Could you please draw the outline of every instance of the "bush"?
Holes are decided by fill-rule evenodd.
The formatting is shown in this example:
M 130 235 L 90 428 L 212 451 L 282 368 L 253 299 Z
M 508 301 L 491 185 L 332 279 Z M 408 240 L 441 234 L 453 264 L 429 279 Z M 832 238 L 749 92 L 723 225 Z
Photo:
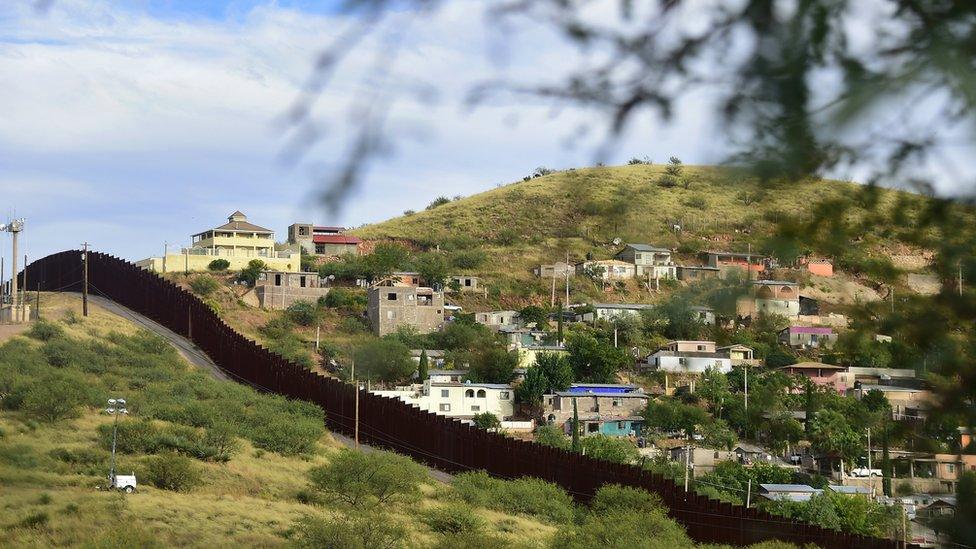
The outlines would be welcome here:
M 289 320 L 302 326 L 312 326 L 319 320 L 320 314 L 315 305 L 309 301 L 305 300 L 297 300 L 287 307 L 285 313 Z
M 188 491 L 197 486 L 201 483 L 201 476 L 197 468 L 189 458 L 173 453 L 168 453 L 149 458 L 146 463 L 146 468 L 143 476 L 151 484 L 157 488 L 174 491 Z
M 636 511 L 616 511 L 608 514 L 589 513 L 580 525 L 558 531 L 551 543 L 552 547 L 575 549 L 589 549 L 595 547 L 623 547 L 643 549 L 655 549 L 663 547 L 690 547 L 694 545 L 680 525 L 667 517 L 662 510 L 647 514 Z
M 118 423 L 116 435 L 116 452 L 129 454 L 140 453 L 155 453 L 161 449 L 160 436 L 160 431 L 151 421 L 144 420 L 123 420 Z M 101 424 L 98 429 L 101 447 L 110 451 L 112 444 L 113 422 Z
M 426 210 L 431 210 L 442 205 L 450 203 L 450 199 L 444 196 L 440 196 L 430 203 L 426 208 Z
M 473 418 L 474 425 L 479 428 L 487 430 L 492 429 L 498 429 L 501 427 L 501 423 L 497 416 L 490 412 L 484 412 L 475 415 Z
M 30 337 L 42 341 L 49 341 L 53 339 L 63 337 L 64 333 L 62 328 L 56 324 L 43 320 L 39 320 L 33 324 L 27 334 Z
M 190 286 L 194 293 L 198 294 L 202 297 L 206 297 L 218 289 L 220 285 L 219 281 L 207 274 L 202 274 L 191 279 Z
M 427 479 L 427 470 L 409 458 L 389 452 L 378 451 L 366 453 L 362 453 L 349 449 L 342 449 L 334 456 L 329 464 L 313 468 L 308 472 L 312 487 L 322 493 L 325 498 L 360 509 L 369 508 L 392 503 L 414 501 L 420 497 L 419 485 Z
M 572 499 L 563 489 L 556 485 L 539 479 L 528 477 L 507 481 L 491 477 L 483 471 L 462 473 L 456 476 L 452 484 L 464 501 L 471 505 L 493 509 L 509 513 L 537 516 L 553 522 L 564 523 L 571 521 L 575 513 Z
M 590 513 L 605 514 L 617 511 L 626 511 L 630 510 L 642 513 L 651 513 L 656 511 L 667 512 L 659 495 L 641 489 L 613 484 L 601 486 L 590 503 Z
M 551 425 L 543 425 L 537 428 L 535 435 L 535 440 L 537 443 L 555 448 L 567 450 L 571 448 L 571 442 L 561 429 Z
M 244 269 L 242 269 L 238 277 L 239 281 L 246 283 L 250 288 L 254 286 L 260 274 L 267 269 L 267 265 L 262 261 L 258 259 L 252 259 Z
M 33 511 L 15 525 L 19 528 L 30 529 L 37 529 L 45 527 L 49 521 L 49 515 L 43 511 Z
M 78 349 L 78 344 L 69 340 L 60 339 L 56 340 L 50 340 L 45 343 L 41 349 L 43 355 L 48 364 L 56 368 L 65 368 L 73 364 Z
M 704 197 L 698 196 L 688 198 L 682 202 L 685 206 L 696 209 L 701 210 L 706 210 L 708 206 L 708 202 Z
M 310 516 L 306 516 L 296 521 L 293 541 L 296 547 L 314 549 L 324 548 L 363 549 L 371 549 L 376 548 L 389 549 L 402 546 L 407 538 L 407 532 L 403 527 L 388 516 L 363 515 L 349 516 L 334 514 L 331 518 L 324 519 Z
M 422 521 L 435 532 L 445 534 L 462 534 L 479 531 L 484 527 L 484 521 L 474 513 L 471 507 L 464 505 L 439 507 L 424 511 L 421 516 Z
M 297 455 L 311 452 L 324 431 L 323 419 L 280 416 L 275 416 L 267 418 L 255 427 L 249 438 L 260 448 L 286 455 Z
M 79 407 L 85 400 L 83 389 L 85 385 L 70 377 L 49 376 L 47 378 L 38 380 L 28 389 L 21 404 L 20 408 L 30 416 L 41 421 L 54 422 L 80 415 Z
M 338 287 L 330 289 L 327 294 L 319 299 L 319 304 L 330 308 L 341 309 L 358 312 L 365 311 L 368 299 L 365 293 L 361 291 Z
M 208 265 L 208 270 L 215 272 L 219 272 L 226 271 L 230 266 L 229 260 L 224 259 L 216 259 L 211 261 Z
M 460 250 L 453 253 L 450 257 L 451 264 L 456 268 L 461 269 L 475 269 L 482 265 L 487 260 L 487 255 L 483 250 L 475 249 L 469 249 L 467 250 Z

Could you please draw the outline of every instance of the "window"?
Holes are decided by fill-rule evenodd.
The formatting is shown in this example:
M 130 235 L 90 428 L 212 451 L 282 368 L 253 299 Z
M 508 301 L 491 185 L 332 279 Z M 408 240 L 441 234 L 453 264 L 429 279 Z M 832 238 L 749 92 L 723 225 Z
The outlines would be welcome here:
M 464 281 L 464 285 L 467 287 L 471 287 L 472 285 L 472 280 L 470 279 L 465 279 Z
M 480 410 L 480 406 L 478 405 L 473 405 L 470 407 L 472 412 L 479 412 Z
M 485 390 L 481 389 L 479 391 L 478 389 L 477 396 L 479 398 L 484 398 L 486 397 L 486 393 Z
M 719 452 L 715 450 L 713 458 L 715 459 L 719 459 Z
M 591 423 L 587 424 L 587 432 L 590 433 L 595 433 L 599 431 L 599 424 L 597 423 Z
M 307 236 L 308 235 L 308 231 L 307 227 L 299 227 L 299 234 L 303 236 Z
M 618 421 L 617 424 L 617 428 L 620 429 L 624 429 L 625 425 L 623 421 Z
M 639 254 L 635 254 L 635 258 L 638 262 L 639 261 L 642 259 L 642 254 L 638 253 Z
M 501 400 L 509 400 L 510 398 L 510 393 L 507 391 L 501 391 L 498 398 Z M 551 402 L 551 399 L 548 400 Z
M 614 407 L 618 407 L 621 405 L 621 401 L 618 399 L 613 399 L 612 402 L 612 406 Z
M 439 407 L 439 411 L 443 412 L 447 412 L 451 411 L 451 405 L 449 404 L 440 404 Z
M 682 365 L 687 365 L 687 359 L 685 358 L 679 358 L 679 364 Z
M 947 472 L 950 473 L 950 474 L 955 472 L 955 465 L 953 464 L 947 464 Z
M 446 398 L 450 397 L 449 396 L 450 391 L 447 389 L 442 389 L 441 392 L 441 397 Z
M 704 345 L 697 345 L 697 350 L 700 351 L 704 351 L 706 350 L 706 346 Z
M 387 300 L 390 301 L 396 301 L 397 299 L 397 294 L 393 292 L 389 292 L 391 293 L 387 293 Z
M 300 283 L 300 287 L 304 288 L 305 286 L 306 288 L 306 278 L 305 276 L 301 276 L 299 277 Z
M 276 274 L 275 277 L 275 286 L 281 286 L 281 276 L 280 274 Z
M 471 389 L 467 389 L 465 392 L 465 397 L 469 398 L 473 398 L 474 396 L 474 390 Z
M 315 253 L 318 254 L 325 254 L 325 245 L 321 244 L 316 244 L 315 247 Z

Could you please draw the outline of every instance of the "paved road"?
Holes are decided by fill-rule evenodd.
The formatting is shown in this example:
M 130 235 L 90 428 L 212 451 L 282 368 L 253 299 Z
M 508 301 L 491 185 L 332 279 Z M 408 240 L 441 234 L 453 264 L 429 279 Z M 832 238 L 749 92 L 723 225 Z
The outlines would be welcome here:
M 206 354 L 187 339 L 158 323 L 115 302 L 101 296 L 89 295 L 89 300 L 103 309 L 107 311 L 127 319 L 164 338 L 193 366 L 206 370 L 216 379 L 228 381 L 232 381 L 231 377 L 219 368 Z M 428 467 L 428 471 L 432 479 L 445 483 L 449 483 L 453 477 L 448 473 Z M 330 432 L 334 439 L 347 447 L 355 447 L 354 439 L 336 432 Z M 360 450 L 367 453 L 377 449 L 365 444 L 360 444 Z

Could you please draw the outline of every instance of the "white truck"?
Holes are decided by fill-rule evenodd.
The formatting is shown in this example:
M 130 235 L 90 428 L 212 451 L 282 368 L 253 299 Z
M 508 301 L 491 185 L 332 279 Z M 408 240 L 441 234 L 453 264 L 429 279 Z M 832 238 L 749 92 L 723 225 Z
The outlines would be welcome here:
M 137 482 L 135 474 L 133 473 L 130 475 L 114 475 L 114 479 L 110 479 L 110 489 L 115 489 L 124 491 L 126 493 L 133 493 L 137 486 Z
M 855 468 L 850 471 L 850 475 L 853 477 L 878 477 L 882 476 L 882 470 L 873 468 L 869 469 L 866 467 L 858 467 L 860 468 Z

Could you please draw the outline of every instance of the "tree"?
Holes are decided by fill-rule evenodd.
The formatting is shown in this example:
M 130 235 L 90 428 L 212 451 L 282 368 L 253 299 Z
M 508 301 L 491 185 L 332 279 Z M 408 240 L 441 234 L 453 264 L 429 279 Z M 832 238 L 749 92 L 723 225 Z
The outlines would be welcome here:
M 312 326 L 319 320 L 321 315 L 316 305 L 309 301 L 305 300 L 297 300 L 287 307 L 285 313 L 289 320 L 301 326 Z
M 724 404 L 731 399 L 731 393 L 727 376 L 720 371 L 714 368 L 709 368 L 700 376 L 696 386 L 696 394 L 702 399 L 708 402 L 713 413 L 716 417 L 721 417 Z
M 208 265 L 208 270 L 216 272 L 220 272 L 225 271 L 229 268 L 230 264 L 228 260 L 220 258 L 211 261 Z
M 539 330 L 548 328 L 548 314 L 546 310 L 538 306 L 530 305 L 523 308 L 519 311 L 519 316 L 522 322 L 526 324 L 534 324 Z
M 566 347 L 569 353 L 569 362 L 574 372 L 574 380 L 597 383 L 606 383 L 613 382 L 617 371 L 625 367 L 629 361 L 625 352 L 597 339 L 588 333 L 571 333 L 567 338 Z
M 425 209 L 430 210 L 434 209 L 442 205 L 447 204 L 451 202 L 449 198 L 443 196 L 439 196 L 439 197 L 432 201 Z
M 635 445 L 626 438 L 622 437 L 611 437 L 601 434 L 593 434 L 582 439 L 582 446 L 584 454 L 591 457 L 608 461 L 627 464 L 632 463 L 638 459 L 640 455 Z
M 495 414 L 487 411 L 474 415 L 473 420 L 475 426 L 481 429 L 488 430 L 501 428 L 501 422 Z
M 798 443 L 804 433 L 803 425 L 797 420 L 787 411 L 782 411 L 772 415 L 766 420 L 765 425 L 766 439 L 770 449 L 777 453 L 785 451 L 788 445 Z
M 394 271 L 400 268 L 406 261 L 409 256 L 408 250 L 401 245 L 395 243 L 381 242 L 374 249 L 373 253 L 364 258 L 365 265 L 368 269 L 368 278 L 373 281 L 390 277 Z
M 514 375 L 514 370 L 518 364 L 518 355 L 516 351 L 510 351 L 500 346 L 491 346 L 469 352 L 470 366 L 468 377 L 471 381 L 483 383 L 509 383 Z
M 709 418 L 705 410 L 693 405 L 685 404 L 673 399 L 664 399 L 649 402 L 643 413 L 647 428 L 661 432 L 682 431 L 686 437 L 690 437 L 698 431 L 700 427 L 709 422 Z
M 378 514 L 370 513 L 351 515 L 336 513 L 327 518 L 322 518 L 306 515 L 296 521 L 294 528 L 295 537 L 290 541 L 297 547 L 305 549 L 319 549 L 325 547 L 395 549 L 402 546 L 407 538 L 406 529 L 396 521 L 390 519 L 389 514 Z
M 668 188 L 675 187 L 681 182 L 682 178 L 683 168 L 681 160 L 674 156 L 671 156 L 668 163 L 665 168 L 665 173 L 660 178 L 658 182 L 660 186 Z
M 428 370 L 429 362 L 427 354 L 425 349 L 423 349 L 419 358 L 418 367 L 418 379 L 422 382 L 428 379 L 429 375 Z
M 543 445 L 565 450 L 569 450 L 572 444 L 569 438 L 568 439 L 562 430 L 554 426 L 546 424 L 540 426 L 536 429 L 535 438 L 536 442 Z
M 415 267 L 422 280 L 429 286 L 439 291 L 443 289 L 448 275 L 449 266 L 444 256 L 438 253 L 431 252 L 423 255 L 416 261 Z
M 542 371 L 538 367 L 534 367 L 527 370 L 525 377 L 516 389 L 516 398 L 524 405 L 537 411 L 542 402 L 542 398 L 546 391 L 548 386 L 548 381 Z
M 546 381 L 545 392 L 550 392 L 563 391 L 569 388 L 573 380 L 573 369 L 566 355 L 561 353 L 540 353 L 536 355 L 534 366 L 532 369 L 538 369 Z
M 717 419 L 710 422 L 706 422 L 701 429 L 705 444 L 709 447 L 714 448 L 720 448 L 729 451 L 733 449 L 738 442 L 738 438 L 723 420 Z
M 861 452 L 862 448 L 859 435 L 850 425 L 844 415 L 837 411 L 824 409 L 816 413 L 811 427 L 812 435 L 811 442 L 815 450 L 840 458 L 843 463 L 852 463 Z
M 394 503 L 415 501 L 420 495 L 420 486 L 427 478 L 427 472 L 425 468 L 407 457 L 384 451 L 361 452 L 347 448 L 343 448 L 333 456 L 328 464 L 315 467 L 309 471 L 310 486 L 328 499 L 345 504 L 358 509 L 367 509 Z
M 241 270 L 238 277 L 239 281 L 243 282 L 252 287 L 254 286 L 261 273 L 267 270 L 267 265 L 262 260 L 256 259 L 250 260 L 245 268 Z
M 355 347 L 352 354 L 354 359 L 358 378 L 391 382 L 401 381 L 409 378 L 414 373 L 414 364 L 409 354 L 409 349 L 398 341 L 386 339 L 373 340 Z
M 571 448 L 574 453 L 578 453 L 581 451 L 580 440 L 580 425 L 579 421 L 577 399 L 573 398 L 572 437 L 572 441 Z
M 215 291 L 220 287 L 220 283 L 213 277 L 207 274 L 204 274 L 193 277 L 190 281 L 190 286 L 194 293 L 198 294 L 202 297 L 206 297 Z

